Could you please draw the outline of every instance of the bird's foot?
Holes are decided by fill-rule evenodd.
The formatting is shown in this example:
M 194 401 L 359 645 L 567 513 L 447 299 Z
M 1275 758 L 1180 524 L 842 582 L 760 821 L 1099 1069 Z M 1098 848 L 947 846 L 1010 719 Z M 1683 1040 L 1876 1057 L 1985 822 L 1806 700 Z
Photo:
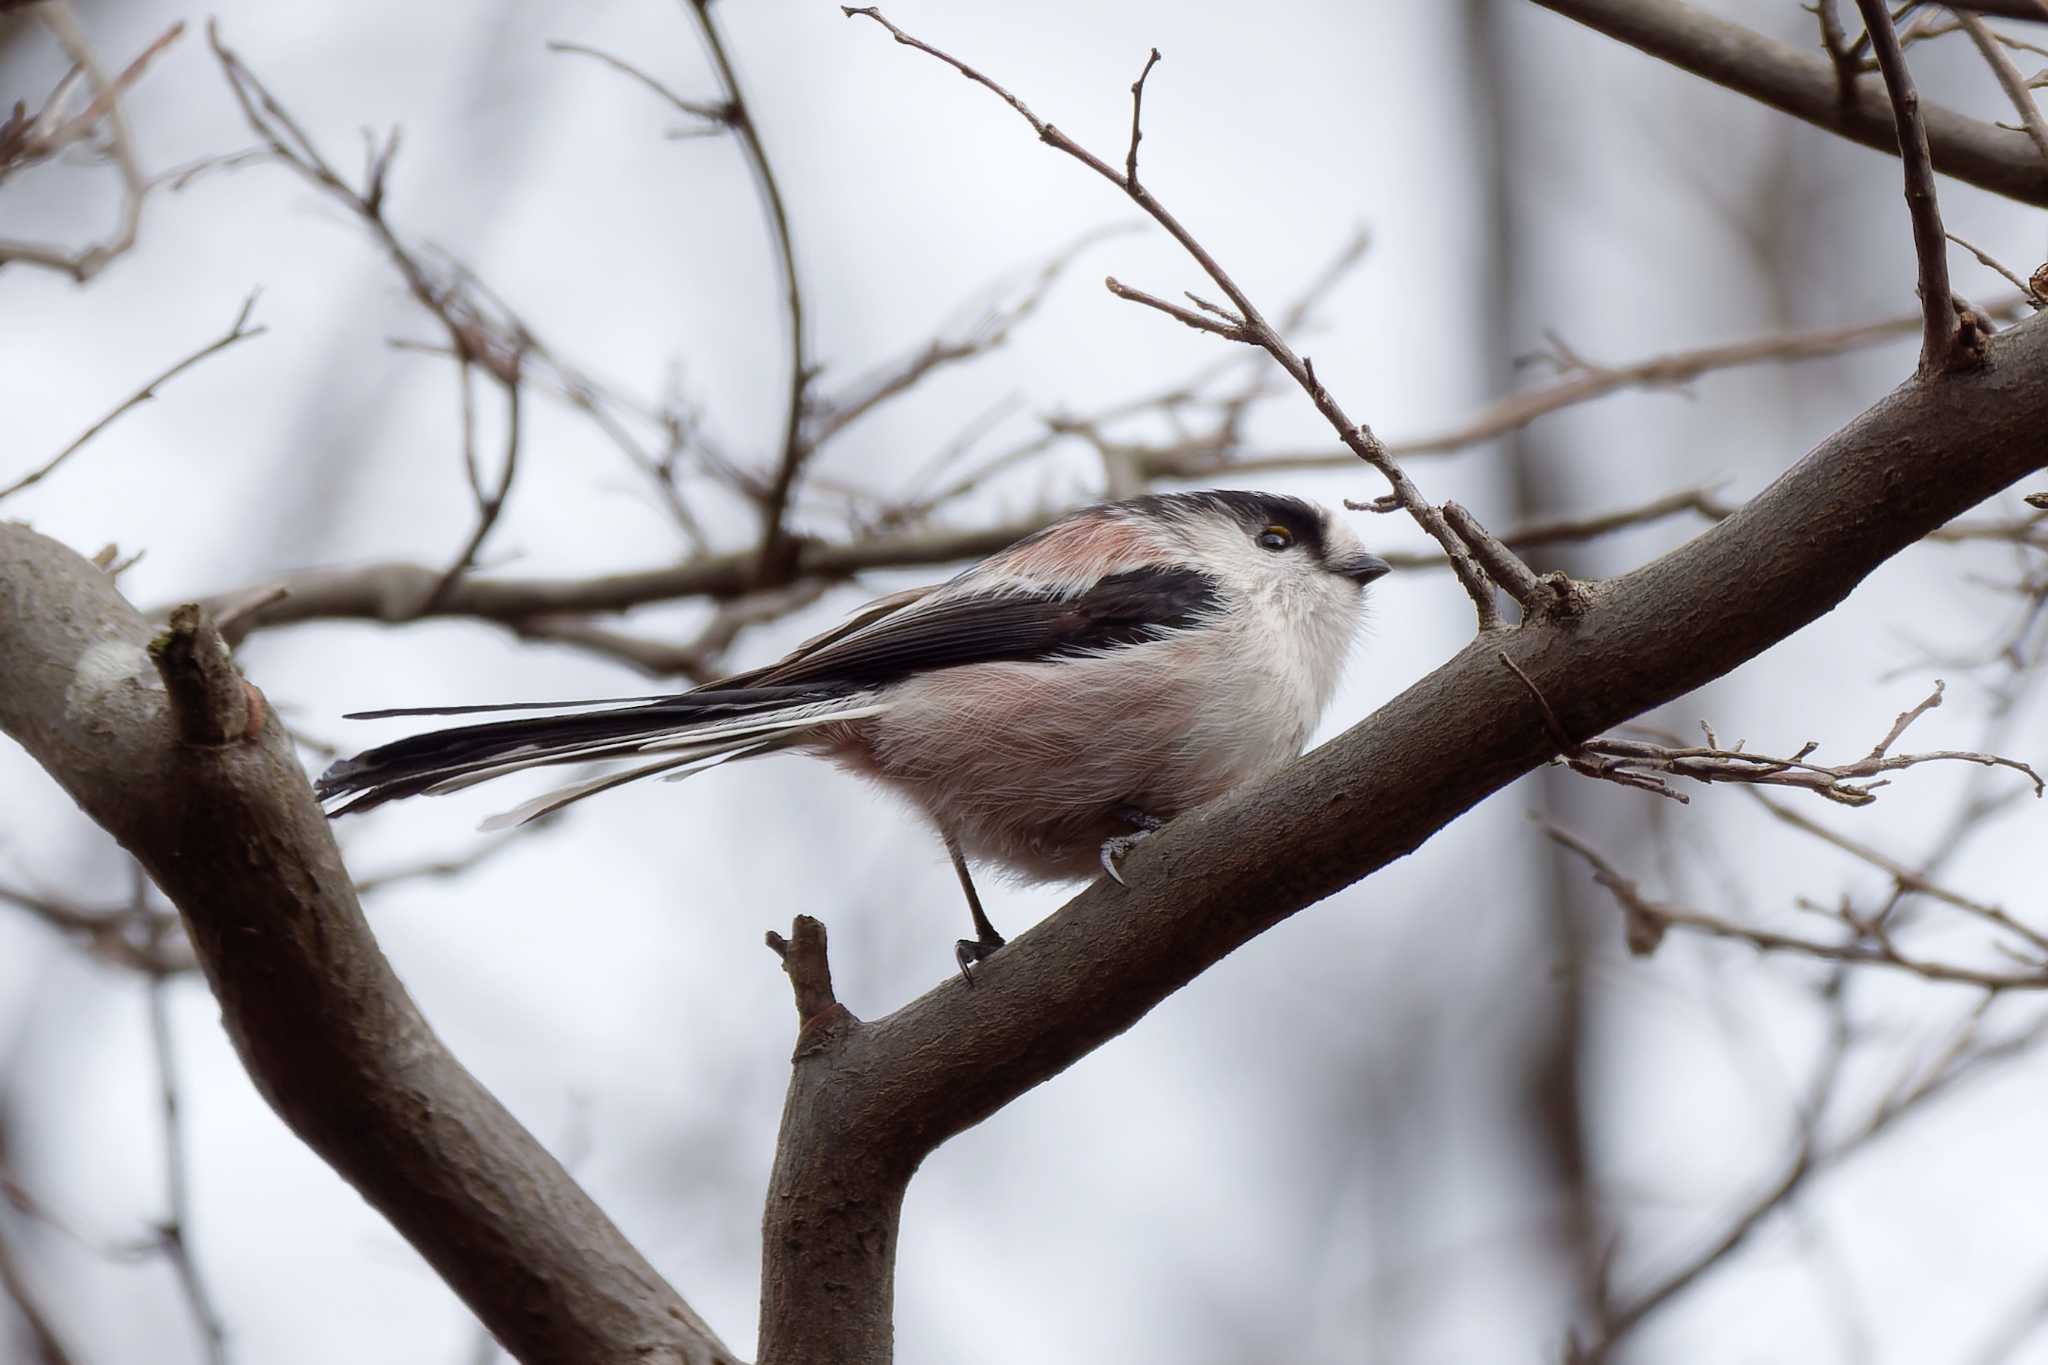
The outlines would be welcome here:
M 1100 850 L 1100 862 L 1106 873 L 1120 885 L 1127 885 L 1119 866 L 1121 860 L 1127 853 L 1162 827 L 1165 822 L 1157 817 L 1133 807 L 1122 807 L 1116 811 L 1117 818 L 1134 827 L 1131 833 L 1112 837 L 1103 843 Z
M 976 940 L 961 939 L 956 942 L 956 958 L 963 979 L 971 989 L 975 984 L 972 968 L 974 963 L 984 960 L 1006 944 L 1006 940 L 990 928 L 984 936 Z

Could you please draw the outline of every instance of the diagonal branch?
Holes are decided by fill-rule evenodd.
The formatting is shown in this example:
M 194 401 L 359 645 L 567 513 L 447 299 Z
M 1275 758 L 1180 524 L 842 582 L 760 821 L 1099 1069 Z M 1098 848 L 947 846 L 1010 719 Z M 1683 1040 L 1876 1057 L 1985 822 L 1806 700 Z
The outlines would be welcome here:
M 250 326 L 248 321 L 258 296 L 253 292 L 243 303 L 228 331 L 199 349 L 185 356 L 149 380 L 110 411 L 93 423 L 49 460 L 0 489 L 1 501 L 36 484 L 53 473 L 73 455 L 128 411 L 154 399 L 159 388 L 198 363 L 241 342 L 264 334 L 268 328 L 263 325 Z
M 1535 0 L 1539 4 L 1675 66 L 1874 149 L 1893 154 L 1899 149 L 1891 107 L 1885 93 L 1864 82 L 1845 96 L 1834 65 L 1825 57 L 1802 51 L 1679 0 Z M 1921 108 L 1933 165 L 1940 172 L 2022 202 L 2048 206 L 2048 173 L 2027 136 L 1931 103 Z
M 1529 718 L 1528 689 L 1498 658 L 1502 636 L 1479 639 L 1354 728 L 1286 769 L 1172 822 L 1126 860 L 1127 887 L 1101 880 L 979 967 L 971 993 L 952 981 L 882 1019 L 847 1024 L 799 1060 L 785 1110 L 772 1209 L 805 1201 L 808 1237 L 765 1241 L 762 1365 L 827 1358 L 793 1330 L 810 1306 L 831 1321 L 871 1323 L 891 1302 L 896 1214 L 910 1176 L 929 1152 L 1117 1035 L 1222 957 L 1295 912 L 1411 852 L 1455 817 L 1549 758 L 1555 745 Z M 1974 504 L 2048 464 L 2048 321 L 2029 320 L 1986 341 L 1992 364 L 1935 382 L 1913 379 L 1796 463 L 1745 507 L 1655 563 L 1598 585 L 1574 617 L 1535 619 L 1506 640 L 1518 668 L 1553 706 L 1564 734 L 1596 734 L 1725 673 L 1833 609 L 1877 566 Z M 844 1358 L 882 1358 L 888 1344 L 849 1330 L 832 1343 Z
M 2048 169 L 2048 121 L 2044 119 L 2037 101 L 2025 78 L 2004 50 L 1993 31 L 1978 16 L 1959 9 L 1955 12 L 1957 20 L 1973 41 L 2022 120 L 2022 124 L 2040 152 L 2044 167 Z

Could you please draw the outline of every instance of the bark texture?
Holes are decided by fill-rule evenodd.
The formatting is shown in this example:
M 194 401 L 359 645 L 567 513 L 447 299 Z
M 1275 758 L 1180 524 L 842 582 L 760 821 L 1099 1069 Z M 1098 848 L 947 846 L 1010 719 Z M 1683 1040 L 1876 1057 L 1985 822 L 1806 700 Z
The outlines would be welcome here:
M 507 1348 L 523 1361 L 715 1364 L 736 1360 L 551 1157 L 441 1045 L 376 946 L 321 811 L 283 728 L 195 608 L 179 608 L 169 628 L 155 632 L 93 564 L 21 524 L 0 524 L 0 728 L 21 743 L 90 816 L 131 852 L 180 911 L 234 1044 L 260 1091 L 284 1120 L 408 1238 Z

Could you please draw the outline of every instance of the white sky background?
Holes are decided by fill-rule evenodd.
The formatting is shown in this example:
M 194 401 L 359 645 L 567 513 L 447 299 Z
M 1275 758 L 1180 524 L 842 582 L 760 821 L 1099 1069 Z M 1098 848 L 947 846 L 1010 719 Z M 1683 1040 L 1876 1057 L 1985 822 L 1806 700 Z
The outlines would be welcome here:
M 1565 1336 L 1569 1277 L 1548 1259 L 1557 1210 L 1516 1133 L 1528 1019 L 1549 999 L 1551 942 L 1530 908 L 1547 875 L 1521 788 L 1503 794 L 1401 863 L 1252 943 L 1111 1045 L 938 1152 L 910 1188 L 896 1285 L 901 1362 L 1555 1361 Z M 1128 133 L 1128 87 L 1150 45 L 1166 54 L 1147 89 L 1143 177 L 1259 300 L 1281 303 L 1362 223 L 1374 244 L 1303 345 L 1349 410 L 1392 439 L 1445 426 L 1490 397 L 1496 354 L 1536 349 L 1543 326 L 1604 361 L 1912 309 L 1912 255 L 1894 161 L 1830 140 L 1532 8 L 1509 15 L 1525 223 L 1524 335 L 1493 334 L 1484 129 L 1462 5 L 1051 3 L 887 6 L 890 18 L 1000 78 L 1042 115 L 1115 160 Z M 947 974 L 964 919 L 943 851 L 905 812 L 822 766 L 784 760 L 610 794 L 458 881 L 409 883 L 368 907 L 386 951 L 445 1040 L 543 1140 L 573 1148 L 590 1191 L 736 1350 L 752 1349 L 759 1215 L 794 1027 L 786 984 L 760 934 L 804 909 L 828 920 L 841 999 L 878 1016 Z M 150 199 L 140 247 L 86 289 L 22 268 L 0 272 L 0 481 L 38 461 L 161 366 L 221 331 L 252 287 L 270 334 L 198 367 L 5 512 L 81 549 L 148 550 L 123 589 L 157 605 L 314 563 L 447 558 L 470 526 L 448 366 L 384 343 L 436 335 L 359 227 L 278 167 L 255 166 Z M 359 128 L 404 127 L 388 208 L 401 232 L 467 260 L 566 358 L 650 396 L 675 372 L 727 449 L 761 466 L 777 438 L 785 355 L 773 262 L 739 153 L 728 139 L 663 140 L 679 119 L 615 72 L 543 48 L 559 37 L 622 53 L 694 96 L 714 89 L 687 15 L 655 0 L 596 4 L 222 5 L 223 34 L 341 166 L 359 165 Z M 725 1 L 719 13 L 786 195 L 828 389 L 915 347 L 985 284 L 1132 210 L 988 95 L 823 0 Z M 1631 1361 L 1961 1360 L 2048 1267 L 2035 1062 L 1977 1084 L 1823 1182 L 1745 1258 L 1644 1330 Z M 1682 1258 L 1777 1169 L 1814 1038 L 1806 968 L 1676 936 L 1649 962 L 1629 960 L 1603 919 L 1596 962 L 1595 1169 L 1631 1228 L 1617 1261 L 1625 1289 Z M 269 1115 L 227 1048 L 201 983 L 176 988 L 201 1259 L 243 1362 L 460 1361 L 476 1328 L 409 1248 Z M 15 1167 L 41 1200 L 99 1239 L 133 1236 L 159 1211 L 159 1149 L 140 983 L 0 914 L 0 1037 Z M 1921 548 L 1884 569 L 1834 616 L 1662 717 L 1768 747 L 1861 753 L 1931 685 L 1926 653 L 1991 639 L 2007 605 L 1963 576 L 2009 570 L 1999 555 Z M 1095 245 L 1006 350 L 862 424 L 815 473 L 893 490 L 976 413 L 1013 391 L 1035 412 L 1078 410 L 1160 386 L 1223 345 L 1107 296 L 1103 273 L 1168 296 L 1204 282 L 1156 230 Z M 1624 397 L 1548 419 L 1589 512 L 1717 478 L 1743 497 L 1909 372 L 1911 341 L 1833 363 L 1708 376 L 1691 393 Z M 256 637 L 243 665 L 298 725 L 351 748 L 396 732 L 337 719 L 356 707 L 643 692 L 626 669 L 470 624 L 304 627 Z M 678 550 L 672 529 L 593 428 L 536 400 L 521 479 L 487 561 L 535 575 L 656 565 Z M 1761 822 L 1742 793 L 1713 789 L 1665 815 L 1706 859 L 1674 887 L 1645 848 L 1612 850 L 1650 886 L 1745 914 L 1877 884 L 1841 858 Z M 86 1360 L 171 1362 L 200 1357 L 167 1270 L 113 1265 L 10 1221 Z M 122 860 L 17 749 L 0 749 L 0 880 L 115 898 Z M 1449 575 L 1403 574 L 1375 588 L 1370 635 L 1325 729 L 1333 734 L 1435 666 L 1466 638 L 1471 613 Z M 145 166 L 157 170 L 250 141 L 197 30 L 153 69 L 128 106 Z M 359 874 L 473 847 L 475 820 L 517 799 L 501 788 L 390 808 L 340 830 Z M 87 238 L 112 219 L 103 173 L 57 166 L 0 190 L 0 235 Z M 1813 813 L 1916 857 L 1966 775 L 1921 769 L 1866 811 Z M 2036 908 L 2042 812 L 2029 804 L 1996 828 L 1953 878 L 1981 897 Z M 1965 992 L 1887 978 L 1855 986 L 1908 1058 L 1975 1002 Z M 1944 182 L 1949 226 L 2026 271 L 2043 253 L 2031 212 Z M 1078 447 L 986 491 L 962 520 L 1084 500 L 1100 473 Z M 1500 528 L 1514 519 L 1498 451 L 1484 447 L 1410 472 Z M 2006 117 L 1971 54 L 1951 40 L 1914 61 L 1936 98 Z M 1991 675 L 1950 674 L 1950 704 L 1921 722 L 1912 747 L 1974 747 Z M 101 56 L 117 64 L 186 10 L 154 3 L 86 9 Z M 60 59 L 34 35 L 0 53 L 0 95 L 39 98 Z M 861 593 L 743 640 L 736 663 L 774 656 Z M 1630 567 L 1692 529 L 1675 522 L 1604 543 L 1595 562 Z M 994 891 L 990 913 L 1010 931 L 1061 903 L 1060 888 Z M 1274 443 L 1328 440 L 1306 402 L 1275 402 L 1260 421 Z M 1382 491 L 1365 471 L 1265 480 L 1330 501 Z M 1809 20 L 1791 3 L 1727 8 L 1802 43 Z M 721 544 L 749 543 L 750 512 L 707 501 Z M 637 612 L 633 628 L 687 632 L 696 609 Z M 1958 252 L 1957 288 L 1986 299 L 2004 288 Z M 1377 546 L 1419 547 L 1412 526 L 1360 518 Z M 1759 206 L 1776 202 L 1793 242 L 1759 243 Z M 2038 717 L 2008 748 L 2048 758 Z M 1655 799 L 1603 787 L 1596 811 Z

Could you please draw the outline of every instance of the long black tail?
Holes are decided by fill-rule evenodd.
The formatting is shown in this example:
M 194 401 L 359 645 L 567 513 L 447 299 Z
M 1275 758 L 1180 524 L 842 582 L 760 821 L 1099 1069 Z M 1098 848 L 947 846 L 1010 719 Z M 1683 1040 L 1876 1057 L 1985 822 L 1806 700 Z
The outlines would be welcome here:
M 634 778 L 768 751 L 791 743 L 815 726 L 878 714 L 872 694 L 798 687 L 727 688 L 651 699 L 629 699 L 630 704 L 582 703 L 415 709 L 358 713 L 360 718 L 402 715 L 435 715 L 599 705 L 599 709 L 471 724 L 408 737 L 334 763 L 316 782 L 316 793 L 334 816 L 368 809 L 405 796 L 446 792 L 526 768 L 658 754 L 649 764 L 553 792 L 490 824 L 520 823 Z

